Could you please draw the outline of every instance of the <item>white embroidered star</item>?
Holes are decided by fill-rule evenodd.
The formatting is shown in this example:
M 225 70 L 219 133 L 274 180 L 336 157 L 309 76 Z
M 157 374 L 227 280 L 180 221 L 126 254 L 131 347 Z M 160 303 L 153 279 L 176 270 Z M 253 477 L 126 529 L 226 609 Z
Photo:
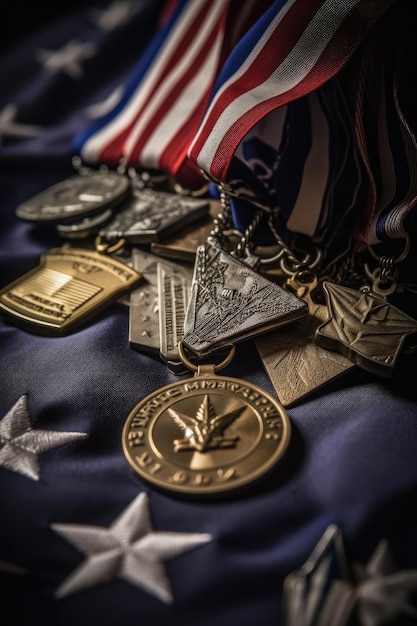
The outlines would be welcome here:
M 127 22 L 133 13 L 132 3 L 130 1 L 120 0 L 116 0 L 101 12 L 96 12 L 96 18 L 98 26 L 104 30 L 109 31 L 113 30 L 118 26 L 122 25 Z
M 39 480 L 40 474 L 38 459 L 38 454 L 71 441 L 87 437 L 87 433 L 75 432 L 67 432 L 33 429 L 30 422 L 27 404 L 27 396 L 23 395 L 0 422 L 0 466 L 28 477 L 34 480 Z
M 25 124 L 16 122 L 15 120 L 17 112 L 17 107 L 13 104 L 9 104 L 0 111 L 0 139 L 6 137 L 13 137 L 18 138 L 31 137 L 36 135 L 40 132 L 41 128 L 40 126 Z
M 141 588 L 167 604 L 174 602 L 171 586 L 162 561 L 172 558 L 206 543 L 213 539 L 209 533 L 186 533 L 162 531 L 154 531 L 151 524 L 147 494 L 141 492 L 109 527 L 74 524 L 52 524 L 51 528 L 84 553 L 87 557 L 56 590 L 55 595 L 61 598 L 88 588 L 119 578 Z
M 120 101 L 122 97 L 124 90 L 122 86 L 118 86 L 104 101 L 102 101 L 89 106 L 86 110 L 86 114 L 89 119 L 97 119 L 106 115 L 115 108 Z
M 65 72 L 70 76 L 75 79 L 82 77 L 83 75 L 82 61 L 91 57 L 96 53 L 96 46 L 90 42 L 82 43 L 74 41 L 70 41 L 62 49 L 53 51 L 45 50 L 38 50 L 36 54 L 38 61 L 51 73 L 55 73 L 59 71 Z

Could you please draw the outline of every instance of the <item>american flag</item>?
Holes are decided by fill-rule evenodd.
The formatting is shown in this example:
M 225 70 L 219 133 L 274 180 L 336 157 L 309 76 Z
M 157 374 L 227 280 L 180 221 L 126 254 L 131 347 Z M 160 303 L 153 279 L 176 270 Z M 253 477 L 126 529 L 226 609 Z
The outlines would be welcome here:
M 379 623 L 402 624 L 404 616 L 416 621 L 417 519 L 417 400 L 412 357 L 403 358 L 391 379 L 383 380 L 356 368 L 287 410 L 292 424 L 292 438 L 286 457 L 266 480 L 238 495 L 201 502 L 156 490 L 131 472 L 121 447 L 121 432 L 127 417 L 137 403 L 157 389 L 179 379 L 157 355 L 134 350 L 129 345 L 127 307 L 116 302 L 83 327 L 63 337 L 36 335 L 0 317 L 0 592 L 3 626 L 105 626 L 143 624 L 195 626 L 319 626 L 317 612 L 305 608 L 314 601 L 314 584 L 308 602 L 284 583 L 318 571 L 319 563 L 308 559 L 328 528 L 338 527 L 345 540 L 347 560 L 366 569 L 382 540 L 388 542 L 392 559 L 389 568 L 368 567 L 366 575 L 343 581 L 355 590 L 355 579 L 371 583 L 358 587 L 356 624 L 365 624 L 375 598 Z M 0 62 L 0 288 L 37 266 L 42 253 L 64 242 L 54 227 L 36 227 L 17 218 L 16 207 L 30 197 L 73 173 L 74 140 L 98 125 L 121 103 L 138 67 L 152 66 L 152 53 L 175 11 L 218 7 L 223 3 L 122 0 L 111 2 L 86 2 L 31 30 L 3 50 Z M 252 341 L 241 342 L 226 374 L 255 384 L 275 395 Z M 308 31 L 322 7 L 360 7 L 366 24 L 378 2 L 281 2 L 287 21 L 295 11 L 298 26 Z M 255 22 L 254 3 L 230 3 L 239 19 L 242 4 Z M 337 25 L 337 35 L 350 37 L 348 18 Z M 343 575 L 317 572 L 329 584 Z M 202 123 L 208 90 L 198 107 Z M 277 4 L 258 3 L 264 13 Z M 328 34 L 317 29 L 326 47 Z M 223 68 L 218 56 L 215 75 Z M 379 593 L 366 595 L 370 587 Z

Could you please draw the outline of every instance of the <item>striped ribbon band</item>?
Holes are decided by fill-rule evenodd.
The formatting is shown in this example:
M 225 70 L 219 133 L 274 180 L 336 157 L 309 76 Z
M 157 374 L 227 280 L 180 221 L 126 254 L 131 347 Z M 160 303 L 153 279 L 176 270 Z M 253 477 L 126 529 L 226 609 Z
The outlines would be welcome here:
M 140 60 L 121 100 L 113 111 L 76 138 L 74 148 L 86 164 L 106 163 L 114 166 L 122 160 L 128 165 L 138 169 L 158 169 L 173 175 L 180 183 L 192 188 L 200 187 L 205 180 L 197 164 L 188 158 L 188 150 L 207 107 L 216 78 L 228 54 L 250 25 L 259 18 L 270 3 L 265 0 L 201 0 L 197 1 L 181 0 L 172 7 L 161 28 Z

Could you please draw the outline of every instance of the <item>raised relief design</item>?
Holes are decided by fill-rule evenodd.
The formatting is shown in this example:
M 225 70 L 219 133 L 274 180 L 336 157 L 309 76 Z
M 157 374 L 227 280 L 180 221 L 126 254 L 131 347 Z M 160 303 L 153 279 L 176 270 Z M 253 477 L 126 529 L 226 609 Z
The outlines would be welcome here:
M 314 342 L 315 334 L 317 327 L 328 318 L 328 310 L 326 305 L 315 302 L 311 296 L 312 289 L 317 287 L 317 281 L 308 286 L 297 283 L 297 295 L 306 300 L 309 308 L 309 314 L 303 319 L 292 325 L 257 338 L 255 344 L 265 368 L 282 404 L 288 406 L 305 397 L 355 367 L 354 363 L 340 353 L 324 349 Z
M 382 376 L 389 377 L 398 359 L 407 336 L 417 333 L 417 321 L 407 315 L 384 299 L 371 294 L 358 291 L 325 281 L 323 286 L 330 315 L 329 319 L 318 327 L 315 338 L 316 343 L 325 348 L 337 351 L 350 359 L 363 369 Z
M 295 321 L 308 314 L 308 306 L 304 301 L 254 271 L 244 263 L 223 251 L 208 241 L 204 246 L 200 246 L 197 251 L 190 300 L 185 318 L 183 343 L 194 353 L 203 356 L 238 341 L 255 336 L 272 329 Z
M 40 265 L 4 288 L 0 293 L 0 311 L 13 322 L 35 332 L 54 335 L 63 334 L 74 329 L 100 311 L 123 293 L 127 292 L 141 279 L 141 275 L 124 264 L 111 257 L 89 250 L 65 248 L 54 248 L 41 257 Z
M 234 410 L 218 415 L 217 415 L 208 395 L 205 395 L 195 417 L 180 413 L 169 407 L 168 411 L 177 425 L 184 431 L 184 437 L 181 439 L 174 439 L 174 451 L 195 449 L 200 452 L 210 449 L 222 448 L 234 446 L 240 437 L 235 436 L 225 437 L 224 432 L 230 424 L 242 414 L 244 407 L 240 407 Z

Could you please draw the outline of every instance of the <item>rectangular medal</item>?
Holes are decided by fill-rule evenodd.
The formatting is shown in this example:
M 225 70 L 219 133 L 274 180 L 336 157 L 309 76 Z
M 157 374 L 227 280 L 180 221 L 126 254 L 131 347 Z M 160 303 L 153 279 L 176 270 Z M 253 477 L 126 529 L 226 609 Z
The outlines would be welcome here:
M 160 321 L 160 300 L 158 274 L 164 274 L 158 267 L 161 261 L 160 257 L 135 247 L 132 251 L 132 265 L 143 277 L 143 281 L 130 293 L 129 336 L 129 341 L 132 348 L 157 353 L 161 351 L 161 325 L 163 334 L 162 343 L 162 351 L 166 350 L 165 346 L 169 343 L 165 336 L 167 326 L 171 323 L 164 320 Z M 184 281 L 188 279 L 191 283 L 192 270 L 191 266 L 175 263 L 164 259 L 163 263 L 166 272 L 170 272 L 175 276 L 181 276 Z M 170 311 L 175 311 L 176 307 L 173 303 L 166 303 L 162 301 L 162 307 L 165 315 Z M 160 289 L 163 294 L 164 289 Z
M 266 371 L 274 387 L 280 401 L 285 406 L 290 406 L 350 370 L 355 366 L 353 362 L 341 354 L 321 348 L 315 341 L 316 328 L 329 316 L 327 306 L 314 302 L 311 296 L 311 287 L 297 283 L 298 287 L 305 290 L 302 296 L 307 301 L 309 314 L 294 325 L 279 329 L 255 340 L 255 344 Z M 300 290 L 296 291 L 301 298 Z
M 51 249 L 41 257 L 40 265 L 5 287 L 0 293 L 0 311 L 12 322 L 30 331 L 41 334 L 62 335 L 72 331 L 95 315 L 140 281 L 141 275 L 123 263 L 110 256 L 91 250 L 66 247 Z
M 184 323 L 186 310 L 189 302 L 192 279 L 192 270 L 184 271 L 184 268 L 176 268 L 161 262 L 158 265 L 158 292 L 159 314 L 160 346 L 160 353 L 162 358 L 167 362 L 172 362 L 179 361 L 178 344 L 183 337 L 184 333 Z

